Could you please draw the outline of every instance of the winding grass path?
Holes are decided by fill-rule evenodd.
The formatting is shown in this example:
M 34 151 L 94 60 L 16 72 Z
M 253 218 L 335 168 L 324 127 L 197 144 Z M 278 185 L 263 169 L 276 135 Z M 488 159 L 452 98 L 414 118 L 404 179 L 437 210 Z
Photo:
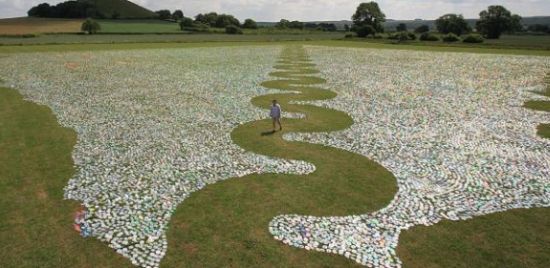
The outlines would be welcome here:
M 527 101 L 524 105 L 526 108 L 539 111 L 543 111 L 550 112 L 550 100 L 530 100 L 532 101 Z M 538 135 L 544 138 L 550 139 L 550 124 L 546 123 L 542 123 L 537 127 L 538 131 Z M 550 98 L 550 72 L 545 79 L 547 86 L 545 91 L 535 93 L 549 98 Z
M 267 119 L 241 125 L 230 134 L 235 142 L 245 150 L 274 157 L 308 161 L 316 166 L 316 171 L 308 175 L 264 174 L 231 179 L 211 185 L 200 191 L 193 193 L 177 210 L 173 216 L 167 235 L 169 243 L 167 254 L 162 263 L 164 267 L 182 266 L 189 267 L 254 267 L 258 266 L 281 267 L 303 267 L 346 266 L 357 265 L 352 261 L 341 256 L 308 251 L 287 246 L 274 239 L 268 230 L 268 224 L 277 215 L 294 213 L 320 216 L 362 214 L 380 209 L 389 203 L 397 190 L 396 179 L 392 174 L 380 165 L 363 156 L 346 151 L 314 144 L 284 141 L 280 131 L 270 135 L 261 134 L 272 129 L 271 120 Z M 285 112 L 300 113 L 306 116 L 302 119 L 283 119 L 284 132 L 294 132 L 333 131 L 346 129 L 353 124 L 352 118 L 343 112 L 311 105 L 293 104 L 294 101 L 324 100 L 334 98 L 336 93 L 317 87 L 326 80 L 312 75 L 318 73 L 302 47 L 296 46 L 285 48 L 271 76 L 279 79 L 262 83 L 263 87 L 293 92 L 264 95 L 251 99 L 254 105 L 267 109 L 273 99 L 277 99 Z

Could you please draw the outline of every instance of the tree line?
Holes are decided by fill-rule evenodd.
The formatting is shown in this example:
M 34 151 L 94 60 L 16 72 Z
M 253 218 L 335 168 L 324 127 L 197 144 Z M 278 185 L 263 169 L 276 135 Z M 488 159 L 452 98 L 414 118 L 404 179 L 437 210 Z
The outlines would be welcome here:
M 503 6 L 497 5 L 493 5 L 479 13 L 479 19 L 476 23 L 475 30 L 484 37 L 490 39 L 498 39 L 504 32 L 515 32 L 523 30 L 522 19 L 518 14 L 513 14 Z M 366 3 L 360 3 L 352 17 L 353 24 L 352 31 L 356 32 L 359 37 L 365 37 L 384 32 L 382 24 L 387 19 L 376 2 L 370 2 Z M 458 14 L 445 14 L 437 19 L 435 23 L 437 31 L 444 34 L 451 34 L 459 36 L 465 34 L 473 32 L 473 30 L 468 24 L 462 15 Z M 418 33 L 426 33 L 430 31 L 429 26 L 423 25 L 414 30 Z M 399 32 L 407 31 L 405 24 L 399 24 L 396 29 Z
M 106 18 L 106 14 L 99 12 L 94 3 L 87 1 L 66 1 L 68 2 L 63 2 L 56 5 L 51 5 L 47 3 L 42 3 L 38 5 L 33 7 L 27 12 L 28 16 L 33 17 L 56 18 L 85 18 L 89 17 L 96 18 Z
M 220 28 L 229 28 L 228 32 L 242 33 L 241 28 L 248 29 L 256 29 L 260 27 L 253 19 L 246 19 L 242 24 L 234 15 L 220 14 L 214 12 L 199 14 L 193 18 L 185 17 L 183 11 L 178 9 L 173 12 L 164 9 L 156 11 L 154 17 L 163 20 L 171 20 L 179 23 L 182 30 L 197 31 L 207 31 L 209 27 Z M 476 23 L 475 30 L 485 38 L 496 39 L 506 32 L 517 32 L 523 30 L 522 19 L 519 15 L 513 14 L 503 6 L 493 5 L 479 13 L 479 19 Z M 58 18 L 109 18 L 116 19 L 121 16 L 116 10 L 111 14 L 101 14 L 92 1 L 68 1 L 53 5 L 43 3 L 31 8 L 28 12 L 29 16 L 35 17 Z M 345 24 L 345 30 L 354 32 L 360 37 L 374 36 L 385 31 L 382 25 L 387 19 L 377 2 L 360 3 L 352 17 L 352 28 Z M 475 31 L 466 21 L 462 15 L 450 13 L 439 17 L 435 22 L 436 30 L 443 34 L 453 34 L 459 36 Z M 338 30 L 336 25 L 332 23 L 306 23 L 298 21 L 291 21 L 282 19 L 274 26 L 279 29 L 288 29 L 334 31 Z M 550 33 L 549 25 L 531 25 L 526 29 L 532 32 Z M 430 31 L 429 26 L 423 25 L 413 30 L 417 33 L 424 34 Z M 408 27 L 404 24 L 400 24 L 395 28 L 399 32 L 406 32 Z

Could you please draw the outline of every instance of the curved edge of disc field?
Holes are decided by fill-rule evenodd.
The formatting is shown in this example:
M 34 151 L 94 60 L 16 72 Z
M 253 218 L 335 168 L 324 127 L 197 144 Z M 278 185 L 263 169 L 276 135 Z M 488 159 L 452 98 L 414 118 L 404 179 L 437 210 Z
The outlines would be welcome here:
M 298 104 L 293 102 L 332 99 L 337 93 L 318 87 L 326 80 L 312 75 L 319 73 L 301 46 L 284 47 L 280 58 L 270 75 L 276 79 L 262 83 L 263 87 L 281 90 L 281 93 L 258 96 L 250 100 L 254 105 L 267 110 L 273 99 L 277 99 L 284 111 L 303 114 L 305 118 L 283 120 L 283 132 L 276 132 L 269 135 L 261 135 L 272 128 L 272 120 L 266 119 L 245 123 L 232 131 L 231 136 L 235 143 L 248 151 L 273 157 L 305 161 L 314 164 L 316 169 L 313 173 L 305 175 L 285 174 L 254 174 L 238 178 L 232 178 L 209 185 L 203 189 L 193 193 L 178 207 L 171 220 L 167 233 L 168 252 L 160 265 L 164 267 L 228 266 L 241 267 L 255 266 L 266 267 L 315 267 L 354 266 L 359 264 L 343 256 L 304 250 L 288 246 L 274 239 L 268 229 L 269 222 L 275 217 L 282 214 L 298 214 L 322 216 L 339 216 L 368 213 L 387 206 L 393 198 L 397 190 L 397 182 L 393 174 L 377 163 L 361 155 L 339 149 L 311 143 L 285 141 L 281 133 L 296 132 L 326 132 L 347 129 L 353 124 L 352 118 L 344 112 L 312 105 Z

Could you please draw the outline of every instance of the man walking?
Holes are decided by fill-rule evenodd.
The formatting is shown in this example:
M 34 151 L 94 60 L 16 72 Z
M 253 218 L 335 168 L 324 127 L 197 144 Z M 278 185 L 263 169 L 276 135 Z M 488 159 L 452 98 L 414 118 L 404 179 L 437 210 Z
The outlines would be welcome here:
M 277 131 L 276 130 L 276 124 L 280 125 L 279 126 L 279 130 L 282 130 L 282 127 L 280 119 L 281 119 L 281 111 L 282 113 L 281 107 L 277 102 L 277 100 L 273 100 L 270 112 L 270 115 L 273 121 L 273 132 Z

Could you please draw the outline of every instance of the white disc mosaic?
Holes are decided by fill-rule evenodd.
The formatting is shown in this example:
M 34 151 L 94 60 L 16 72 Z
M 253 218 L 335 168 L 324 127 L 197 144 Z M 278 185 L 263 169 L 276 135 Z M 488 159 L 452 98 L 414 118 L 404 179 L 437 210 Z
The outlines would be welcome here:
M 401 263 L 395 251 L 400 231 L 416 225 L 432 225 L 444 219 L 462 220 L 485 214 L 517 208 L 550 207 L 550 140 L 537 137 L 535 128 L 539 123 L 550 122 L 548 113 L 529 110 L 522 107 L 525 100 L 538 98 L 532 91 L 545 89 L 544 77 L 550 70 L 550 57 L 511 56 L 455 53 L 437 53 L 390 50 L 314 47 L 307 47 L 309 55 L 328 82 L 323 87 L 338 93 L 336 99 L 312 103 L 347 112 L 356 122 L 350 129 L 339 132 L 308 134 L 289 133 L 284 136 L 286 140 L 305 141 L 327 145 L 362 154 L 381 164 L 393 173 L 398 180 L 399 189 L 392 202 L 385 208 L 372 213 L 342 217 L 316 217 L 301 215 L 280 215 L 272 221 L 269 228 L 274 237 L 291 246 L 343 255 L 369 267 L 400 267 Z
M 249 102 L 253 97 L 277 91 L 268 91 L 259 86 L 268 76 L 280 53 L 280 46 L 258 47 L 132 50 L 121 51 L 15 54 L 1 59 L 0 76 L 7 85 L 19 90 L 26 99 L 49 106 L 63 126 L 73 128 L 79 136 L 72 156 L 78 171 L 65 188 L 66 197 L 81 201 L 89 210 L 87 222 L 91 227 L 91 235 L 107 243 L 138 266 L 157 267 L 167 248 L 165 230 L 174 210 L 189 194 L 217 181 L 261 172 L 304 174 L 312 172 L 315 167 L 303 162 L 275 159 L 246 152 L 231 141 L 230 132 L 239 124 L 268 117 L 268 112 L 255 107 Z

